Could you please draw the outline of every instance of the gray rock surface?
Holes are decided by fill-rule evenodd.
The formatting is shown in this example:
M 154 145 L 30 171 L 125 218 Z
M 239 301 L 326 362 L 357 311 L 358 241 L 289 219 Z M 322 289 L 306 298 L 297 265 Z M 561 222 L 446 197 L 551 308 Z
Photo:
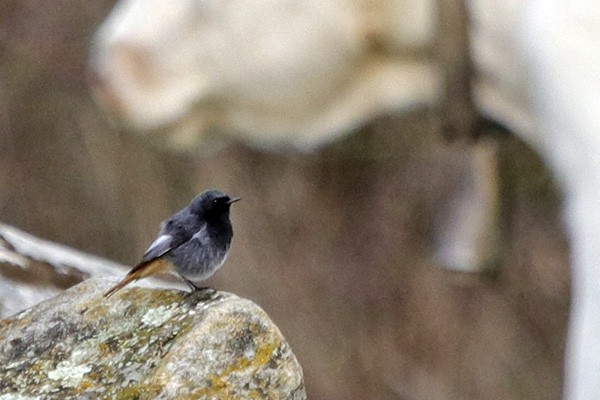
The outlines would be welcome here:
M 281 333 L 262 309 L 251 302 L 228 293 L 209 291 L 192 294 L 176 290 L 162 290 L 137 287 L 123 290 L 106 300 L 101 294 L 115 283 L 114 279 L 95 278 L 86 281 L 45 302 L 0 322 L 0 400 L 37 398 L 52 399 L 86 398 L 135 399 L 285 399 L 301 400 L 306 398 L 301 367 Z

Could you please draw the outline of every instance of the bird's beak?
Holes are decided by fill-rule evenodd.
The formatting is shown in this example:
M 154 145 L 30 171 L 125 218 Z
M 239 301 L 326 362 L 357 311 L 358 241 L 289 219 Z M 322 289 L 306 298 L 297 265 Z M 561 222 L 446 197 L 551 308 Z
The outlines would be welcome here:
M 240 198 L 242 197 L 235 197 L 237 198 L 233 198 L 228 201 L 227 204 L 231 204 L 236 202 L 242 199 Z

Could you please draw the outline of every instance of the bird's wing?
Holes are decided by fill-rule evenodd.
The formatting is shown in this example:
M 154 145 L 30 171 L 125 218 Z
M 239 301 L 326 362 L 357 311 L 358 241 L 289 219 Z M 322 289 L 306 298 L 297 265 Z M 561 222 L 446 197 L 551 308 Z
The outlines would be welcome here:
M 140 263 L 146 263 L 159 257 L 180 246 L 191 239 L 196 232 L 196 229 L 188 223 L 185 223 L 185 215 L 181 215 L 178 213 L 171 218 L 165 221 L 162 225 L 158 237 L 153 241 L 144 254 Z
M 146 262 L 159 257 L 163 255 L 173 249 L 174 237 L 169 234 L 162 234 L 156 238 L 152 244 L 147 249 L 142 258 L 141 262 Z
M 142 259 L 124 278 L 103 295 L 107 298 L 120 289 L 132 282 L 158 273 L 167 271 L 172 267 L 171 263 L 161 258 L 164 255 L 176 248 L 187 242 L 204 229 L 204 226 L 198 226 L 188 219 L 184 209 L 163 223 L 158 236 L 146 251 Z

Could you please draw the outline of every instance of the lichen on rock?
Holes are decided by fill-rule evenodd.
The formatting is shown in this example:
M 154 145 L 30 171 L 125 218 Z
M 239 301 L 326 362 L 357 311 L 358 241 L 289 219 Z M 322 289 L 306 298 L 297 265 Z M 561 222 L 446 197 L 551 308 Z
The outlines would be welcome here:
M 115 282 L 108 279 L 91 279 L 57 296 L 0 323 L 0 400 L 37 398 L 54 399 L 82 398 L 141 399 L 285 399 L 301 400 L 306 398 L 301 367 L 280 332 L 263 310 L 250 301 L 228 293 L 211 291 L 189 294 L 181 291 L 140 288 L 127 289 L 106 300 L 101 294 Z

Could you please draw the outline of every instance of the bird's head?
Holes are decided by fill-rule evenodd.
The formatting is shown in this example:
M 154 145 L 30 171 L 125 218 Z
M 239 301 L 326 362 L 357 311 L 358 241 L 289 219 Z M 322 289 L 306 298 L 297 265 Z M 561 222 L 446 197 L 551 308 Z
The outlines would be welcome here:
M 190 209 L 192 213 L 204 216 L 218 216 L 226 214 L 229 212 L 230 206 L 233 203 L 240 200 L 240 198 L 232 198 L 219 190 L 210 190 L 200 194 L 194 198 L 190 204 Z

